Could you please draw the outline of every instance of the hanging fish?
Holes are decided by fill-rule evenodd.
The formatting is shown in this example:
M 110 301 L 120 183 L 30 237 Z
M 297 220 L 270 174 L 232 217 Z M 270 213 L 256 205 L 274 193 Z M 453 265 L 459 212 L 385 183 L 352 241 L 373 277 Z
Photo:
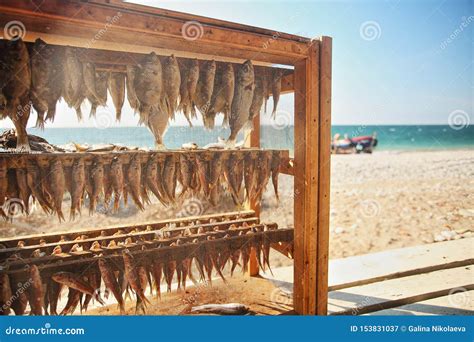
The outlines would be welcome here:
M 88 193 L 89 197 L 89 214 L 91 215 L 95 212 L 99 197 L 103 193 L 104 175 L 104 170 L 103 165 L 100 159 L 96 158 L 93 163 L 89 170 L 90 189 Z
M 10 281 L 8 276 L 6 273 L 2 273 L 1 275 L 0 273 L 0 315 L 9 315 L 10 313 L 10 308 L 12 296 L 12 291 L 10 285 Z
M 200 73 L 196 91 L 193 98 L 193 106 L 197 108 L 201 113 L 204 117 L 210 107 L 210 103 L 214 87 L 214 82 L 216 70 L 216 64 L 214 60 L 211 61 L 206 61 L 201 64 L 199 68 Z
M 214 86 L 209 109 L 204 117 L 204 126 L 209 129 L 214 129 L 214 122 L 216 114 L 220 113 L 224 114 L 223 126 L 225 127 L 229 125 L 229 118 L 233 97 L 234 96 L 235 82 L 234 69 L 231 63 L 225 63 L 217 69 Z
M 77 213 L 81 214 L 82 199 L 85 191 L 85 186 L 86 182 L 85 175 L 85 166 L 83 158 L 78 158 L 73 161 L 71 172 L 71 182 L 69 191 L 71 195 L 70 219 L 74 220 Z
M 127 75 L 126 76 L 126 82 L 127 98 L 131 107 L 134 111 L 135 112 L 137 112 L 139 108 L 139 102 L 135 89 L 135 81 L 138 70 L 137 66 L 131 65 L 127 65 L 126 70 Z
M 27 290 L 29 303 L 31 310 L 31 314 L 36 315 L 43 315 L 44 299 L 44 294 L 42 282 L 39 270 L 36 265 L 29 265 L 30 285 Z
M 277 201 L 279 201 L 278 186 L 278 180 L 280 167 L 281 159 L 280 153 L 278 151 L 274 151 L 273 154 L 271 164 L 271 174 L 272 182 L 275 194 Z
M 81 277 L 74 274 L 70 272 L 58 272 L 52 275 L 53 280 L 61 284 L 73 289 L 90 296 L 97 300 L 100 304 L 105 305 L 105 303 L 100 296 L 99 292 L 93 287 L 89 284 Z
M 140 106 L 139 104 L 140 123 L 147 123 L 153 108 L 161 110 L 163 108 L 162 103 L 163 86 L 162 79 L 162 66 L 159 57 L 153 52 L 146 56 L 143 62 L 139 67 L 135 80 L 135 90 Z
M 173 55 L 164 58 L 163 69 L 163 82 L 164 100 L 167 114 L 169 118 L 174 119 L 175 115 L 175 111 L 177 110 L 179 97 L 180 93 L 181 77 L 178 62 L 175 56 Z
M 162 182 L 158 182 L 158 164 L 156 156 L 152 156 L 148 160 L 145 171 L 145 176 L 146 188 L 150 190 L 157 198 L 162 204 L 167 204 L 166 195 L 162 186 Z M 160 178 L 161 180 L 161 173 Z
M 52 201 L 52 206 L 57 214 L 60 221 L 65 221 L 64 216 L 62 210 L 62 204 L 64 193 L 66 189 L 66 183 L 64 171 L 62 163 L 59 158 L 55 158 L 57 159 L 52 160 L 50 164 L 48 181 L 47 186 L 48 193 L 51 195 Z
M 42 173 L 35 160 L 27 160 L 27 184 L 33 196 L 38 202 L 42 208 L 45 213 L 49 214 L 53 209 L 48 197 L 44 190 L 42 183 Z
M 31 65 L 31 84 L 30 95 L 33 106 L 38 115 L 37 119 L 36 126 L 43 129 L 45 120 L 48 119 L 52 121 L 54 120 L 57 102 L 60 100 L 62 89 L 62 73 L 60 59 L 60 51 L 56 48 L 49 45 L 39 38 L 35 42 L 32 48 Z M 44 117 L 47 112 L 47 118 Z
M 165 111 L 156 107 L 152 107 L 150 111 L 148 118 L 146 122 L 148 128 L 154 136 L 155 140 L 155 150 L 161 150 L 165 149 L 163 142 L 163 138 L 167 130 L 168 126 L 169 117 Z
M 27 184 L 27 176 L 26 169 L 18 168 L 16 170 L 16 180 L 18 188 L 18 196 L 22 203 L 22 209 L 26 214 L 30 214 L 29 201 L 31 195 L 31 191 Z
M 229 120 L 229 124 L 231 132 L 227 142 L 230 147 L 234 146 L 239 132 L 243 129 L 247 127 L 251 128 L 251 123 L 249 120 L 250 107 L 252 103 L 254 91 L 254 69 L 250 59 L 240 66 L 236 76 L 234 96 L 233 98 Z
M 113 103 L 115 107 L 116 111 L 116 120 L 119 122 L 121 119 L 122 109 L 125 99 L 125 74 L 117 72 L 111 72 L 108 81 L 108 89 L 111 95 Z
M 122 163 L 118 157 L 115 157 L 111 162 L 109 174 L 110 178 L 111 187 L 113 191 L 114 195 L 114 211 L 117 212 L 119 208 L 120 204 L 120 200 L 124 190 L 124 180 Z
M 128 250 L 124 250 L 122 254 L 123 255 L 124 267 L 125 272 L 124 273 L 125 278 L 128 282 L 128 283 L 135 292 L 142 302 L 146 307 L 146 303 L 150 304 L 149 300 L 145 296 L 144 289 L 141 284 L 139 274 L 138 274 L 134 259 L 130 252 Z
M 140 199 L 141 189 L 141 165 L 140 160 L 138 155 L 131 158 L 128 168 L 127 173 L 127 185 L 128 191 L 131 195 L 133 200 L 139 209 L 143 211 L 145 209 Z
M 78 120 L 82 120 L 82 116 L 81 105 L 85 98 L 85 89 L 82 63 L 79 61 L 77 49 L 72 47 L 66 47 L 65 51 L 63 67 L 64 71 L 63 75 L 64 79 L 63 88 L 63 96 L 69 107 L 75 109 Z
M 176 160 L 174 155 L 168 155 L 166 158 L 163 170 L 163 187 L 168 198 L 170 202 L 174 202 L 175 198 L 175 193 L 177 182 L 177 172 Z
M 280 69 L 274 69 L 272 75 L 271 86 L 273 101 L 273 105 L 272 118 L 275 119 L 276 117 L 276 113 L 281 91 L 283 71 Z
M 119 283 L 118 283 L 114 273 L 108 261 L 104 258 L 100 258 L 98 262 L 99 267 L 101 276 L 104 281 L 105 287 L 110 290 L 119 304 L 120 314 L 123 315 L 125 314 L 125 305 Z
M 249 120 L 251 120 L 259 114 L 263 105 L 266 94 L 266 87 L 265 70 L 261 67 L 255 69 L 255 88 L 251 106 L 250 107 Z
M 183 112 L 190 126 L 192 127 L 191 117 L 197 118 L 194 106 L 194 98 L 199 78 L 199 63 L 197 59 L 193 59 L 186 63 L 184 61 L 180 64 L 180 68 L 182 81 L 180 85 L 180 103 L 178 107 L 178 110 Z

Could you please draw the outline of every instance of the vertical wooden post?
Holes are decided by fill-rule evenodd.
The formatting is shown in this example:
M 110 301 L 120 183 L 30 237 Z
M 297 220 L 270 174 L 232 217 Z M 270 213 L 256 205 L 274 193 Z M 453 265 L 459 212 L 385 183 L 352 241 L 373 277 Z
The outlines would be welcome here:
M 327 314 L 327 284 L 329 219 L 329 213 L 330 111 L 330 96 L 331 80 L 330 76 L 331 38 L 324 37 L 320 40 L 313 40 L 308 50 L 308 57 L 296 63 L 294 80 L 295 94 L 295 143 L 294 162 L 295 166 L 294 203 L 295 250 L 294 257 L 294 310 L 300 314 Z M 324 70 L 324 79 L 320 78 Z
M 318 217 L 318 235 L 317 252 L 318 256 L 317 275 L 317 302 L 316 313 L 319 315 L 327 315 L 328 290 L 328 266 L 329 244 L 329 225 L 330 203 L 330 161 L 331 155 L 330 151 L 331 137 L 331 107 L 332 85 L 332 38 L 328 37 L 322 37 L 320 51 L 320 77 L 319 116 L 319 184 Z
M 260 114 L 259 114 L 253 118 L 253 129 L 250 135 L 250 147 L 255 147 L 260 148 Z M 249 262 L 249 276 L 255 276 L 259 274 L 259 270 L 256 251 L 252 247 Z M 254 210 L 256 217 L 260 218 L 260 206 L 255 200 L 251 200 L 249 204 L 250 209 Z

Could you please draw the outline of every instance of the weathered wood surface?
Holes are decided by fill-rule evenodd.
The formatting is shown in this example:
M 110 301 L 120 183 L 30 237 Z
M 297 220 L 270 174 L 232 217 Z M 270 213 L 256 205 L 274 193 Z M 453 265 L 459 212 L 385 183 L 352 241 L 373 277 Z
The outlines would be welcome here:
M 55 37 L 55 44 L 98 47 L 109 50 L 143 52 L 143 48 L 156 48 L 179 52 L 206 54 L 210 57 L 217 56 L 254 60 L 263 62 L 292 65 L 295 61 L 305 58 L 309 39 L 285 34 L 275 31 L 258 29 L 190 15 L 178 15 L 148 7 L 136 7 L 121 3 L 87 2 L 51 0 L 39 3 L 23 0 L 18 1 L 2 0 L 0 4 L 0 22 L 3 26 L 13 18 L 22 22 L 28 32 L 43 33 Z M 186 34 L 191 24 L 197 31 L 197 36 Z

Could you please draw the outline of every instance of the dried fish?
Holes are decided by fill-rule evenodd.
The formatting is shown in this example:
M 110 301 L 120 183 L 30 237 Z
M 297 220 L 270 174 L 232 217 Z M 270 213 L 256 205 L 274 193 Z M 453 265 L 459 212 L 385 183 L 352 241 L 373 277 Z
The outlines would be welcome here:
M 168 155 L 166 158 L 163 170 L 163 187 L 168 198 L 170 202 L 174 202 L 175 198 L 175 193 L 177 182 L 177 174 L 178 172 L 176 162 L 175 155 Z
M 31 191 L 34 197 L 46 213 L 50 213 L 52 210 L 52 206 L 49 202 L 47 195 L 41 181 L 42 177 L 42 173 L 35 160 L 27 160 L 27 184 Z
M 214 86 L 214 82 L 216 70 L 216 64 L 214 60 L 210 61 L 206 61 L 201 64 L 199 68 L 200 73 L 197 86 L 196 91 L 193 98 L 193 106 L 198 108 L 198 109 L 204 117 L 209 108 Z
M 175 113 L 177 109 L 180 92 L 181 78 L 178 62 L 175 56 L 173 55 L 165 57 L 163 65 L 163 83 L 164 99 L 166 110 L 168 117 L 174 119 Z
M 54 281 L 49 281 L 47 288 L 47 296 L 49 304 L 50 312 L 48 312 L 52 315 L 57 315 L 57 307 L 61 292 L 61 291 L 63 287 L 62 285 Z
M 74 312 L 79 304 L 80 304 L 81 298 L 81 292 L 76 290 L 73 288 L 69 288 L 68 297 L 67 303 L 61 312 L 60 315 L 66 315 Z M 81 310 L 82 312 L 82 308 L 81 306 Z
M 60 222 L 61 221 L 65 220 L 62 210 L 62 202 L 65 190 L 66 190 L 65 177 L 64 171 L 62 163 L 59 158 L 58 158 L 51 161 L 49 171 L 49 180 L 47 184 L 47 191 L 51 196 L 52 200 L 51 204 L 57 214 Z
M 281 80 L 282 82 L 283 71 L 280 69 L 274 69 L 272 75 L 271 86 L 273 101 L 273 105 L 272 116 L 275 120 L 277 108 L 280 97 L 281 89 L 282 85 Z
M 82 199 L 84 194 L 86 181 L 85 178 L 85 166 L 83 158 L 78 158 L 74 160 L 71 170 L 71 182 L 69 191 L 71 195 L 71 202 L 70 217 L 72 220 L 75 219 L 76 213 L 81 214 L 81 209 Z
M 158 180 L 158 176 L 161 180 L 161 173 L 158 172 L 159 169 L 157 159 L 155 156 L 149 158 L 146 166 L 145 173 L 146 186 L 157 198 L 160 202 L 164 204 L 168 204 L 167 200 L 167 196 L 162 186 L 162 182 Z M 161 167 L 160 170 L 161 172 Z
M 249 120 L 253 120 L 253 118 L 260 114 L 261 109 L 264 102 L 266 87 L 265 70 L 262 68 L 255 68 L 255 88 L 251 106 L 250 105 Z
M 272 153 L 271 151 L 261 151 L 257 159 L 257 165 L 256 172 L 257 170 L 256 179 L 256 190 L 254 194 L 253 199 L 256 203 L 260 203 L 262 195 L 265 190 L 271 175 L 271 171 Z
M 182 188 L 181 193 L 179 197 L 181 197 L 189 190 L 193 187 L 192 183 L 195 170 L 195 163 L 193 162 L 194 156 L 182 154 L 180 158 L 179 178 Z
M 238 205 L 238 206 L 242 205 L 243 200 L 241 199 L 240 192 L 243 176 L 243 158 L 242 154 L 238 153 L 232 153 L 229 157 L 224 164 L 224 172 L 225 178 L 229 187 L 234 204 Z
M 139 107 L 139 102 L 135 89 L 135 83 L 136 75 L 138 71 L 137 67 L 133 65 L 127 65 L 126 73 L 126 82 L 127 98 L 131 107 L 135 112 L 138 111 Z
M 9 315 L 10 311 L 10 307 L 12 298 L 12 293 L 10 285 L 10 281 L 8 276 L 6 273 L 2 273 L 1 275 L 0 273 L 0 315 Z
M 55 116 L 56 105 L 61 96 L 62 88 L 62 70 L 60 60 L 60 53 L 57 48 L 49 45 L 39 38 L 35 42 L 32 48 L 31 65 L 31 84 L 30 95 L 33 107 L 36 111 L 38 116 L 36 126 L 40 128 L 44 128 L 44 123 L 46 119 L 53 121 Z M 47 112 L 47 118 L 44 117 Z
M 235 84 L 235 79 L 233 66 L 230 63 L 226 63 L 217 69 L 215 80 L 213 93 L 212 95 L 209 109 L 204 117 L 204 126 L 209 129 L 214 129 L 214 122 L 216 114 L 220 113 L 224 114 L 223 126 L 228 126 L 231 107 L 234 94 Z
M 90 187 L 88 194 L 89 194 L 89 212 L 91 216 L 96 209 L 96 208 L 99 197 L 103 192 L 104 172 L 103 164 L 99 158 L 96 158 L 93 163 L 89 171 Z
M 26 128 L 31 109 L 29 94 L 31 83 L 31 72 L 29 54 L 26 46 L 21 37 L 13 37 L 11 40 L 4 42 L 0 56 L 0 116 L 1 120 L 6 116 L 10 117 L 14 124 L 17 137 L 16 149 L 22 151 L 29 151 L 30 149 Z
M 257 176 L 256 165 L 255 159 L 251 152 L 245 155 L 244 160 L 244 179 L 246 194 L 246 198 L 249 199 L 253 198 L 256 187 Z
M 229 122 L 231 133 L 227 141 L 230 147 L 234 146 L 239 132 L 245 128 L 251 128 L 251 121 L 249 121 L 249 113 L 252 102 L 254 91 L 254 69 L 250 59 L 240 66 L 236 76 L 234 95 L 231 108 L 231 112 L 229 118 Z
M 104 281 L 105 287 L 111 291 L 117 301 L 119 305 L 121 315 L 125 314 L 125 306 L 121 291 L 120 286 L 111 267 L 109 263 L 106 259 L 102 258 L 98 262 L 101 275 Z
M 152 274 L 154 279 L 156 292 L 158 297 L 161 298 L 161 280 L 162 276 L 163 264 L 157 260 L 153 260 L 152 265 Z
M 29 265 L 30 285 L 27 290 L 29 303 L 31 308 L 31 314 L 36 315 L 43 315 L 44 299 L 44 294 L 42 282 L 39 270 L 36 265 Z
M 111 186 L 113 190 L 114 196 L 114 211 L 117 212 L 120 204 L 120 200 L 124 190 L 124 182 L 123 169 L 122 164 L 119 158 L 115 157 L 112 161 L 110 165 L 110 169 L 109 173 Z
M 53 280 L 61 284 L 69 287 L 87 295 L 91 296 L 99 302 L 100 304 L 105 305 L 105 304 L 101 297 L 99 292 L 95 288 L 89 284 L 81 277 L 74 274 L 70 272 L 58 272 L 52 275 Z
M 155 149 L 160 150 L 165 149 L 163 142 L 163 138 L 167 130 L 168 126 L 169 118 L 166 112 L 161 107 L 154 107 L 150 108 L 146 123 L 148 128 L 154 136 L 155 140 Z
M 125 270 L 124 274 L 125 278 L 128 282 L 137 295 L 146 307 L 146 303 L 150 303 L 145 296 L 144 289 L 141 284 L 139 275 L 133 257 L 129 251 L 126 250 L 122 252 L 124 263 L 124 270 Z
M 96 268 L 98 267 L 93 266 L 87 270 L 86 276 L 88 284 L 89 284 L 94 291 L 95 294 L 100 297 L 101 277 L 100 271 Z M 94 296 L 90 294 L 86 294 L 83 304 L 83 308 L 87 313 L 88 306 L 93 297 Z M 93 246 L 89 249 L 93 250 Z
M 158 109 L 162 109 L 162 95 L 163 91 L 162 76 L 162 66 L 159 57 L 153 52 L 146 56 L 142 64 L 140 65 L 136 76 L 134 85 L 136 94 L 139 101 L 139 106 L 140 122 L 147 123 L 152 112 L 152 108 Z
M 197 306 L 191 308 L 191 313 L 219 314 L 220 315 L 243 315 L 249 312 L 249 308 L 243 304 L 235 303 L 230 303 L 226 304 L 208 304 Z
M 119 121 L 121 120 L 122 109 L 125 99 L 125 74 L 117 72 L 111 72 L 108 81 L 108 89 L 111 95 L 113 103 L 115 107 L 116 111 L 116 120 Z
M 29 203 L 29 199 L 31 195 L 31 191 L 27 184 L 27 177 L 26 170 L 21 168 L 17 168 L 16 171 L 16 180 L 18 188 L 19 199 L 21 200 L 22 210 L 28 214 L 30 213 Z
M 85 88 L 83 76 L 83 68 L 81 63 L 78 58 L 78 53 L 76 48 L 66 46 L 64 58 L 64 72 L 63 97 L 70 108 L 74 108 L 78 119 L 82 121 L 82 116 L 81 105 L 85 98 Z
M 28 299 L 27 292 L 23 286 L 23 283 L 19 282 L 13 276 L 10 280 L 10 287 L 12 290 L 12 297 L 11 308 L 14 312 L 18 316 L 24 315 L 28 304 Z
M 196 114 L 194 106 L 194 98 L 199 78 L 199 63 L 197 59 L 191 59 L 188 63 L 184 62 L 181 63 L 180 68 L 182 81 L 180 85 L 180 103 L 178 107 L 178 111 L 182 111 L 191 127 L 192 127 L 191 117 L 196 117 Z
M 281 159 L 280 153 L 278 151 L 274 151 L 271 163 L 271 174 L 272 182 L 275 194 L 277 201 L 279 201 L 278 184 L 278 180 L 280 167 Z
M 140 210 L 144 210 L 144 207 L 140 200 L 141 188 L 141 165 L 140 160 L 138 155 L 135 155 L 130 161 L 127 171 L 127 189 L 136 205 Z
M 95 117 L 96 113 L 96 109 L 99 105 L 97 92 L 96 91 L 96 73 L 94 64 L 90 63 L 91 62 L 87 62 L 82 64 L 83 69 L 84 91 L 86 97 L 91 104 L 91 109 L 89 117 Z

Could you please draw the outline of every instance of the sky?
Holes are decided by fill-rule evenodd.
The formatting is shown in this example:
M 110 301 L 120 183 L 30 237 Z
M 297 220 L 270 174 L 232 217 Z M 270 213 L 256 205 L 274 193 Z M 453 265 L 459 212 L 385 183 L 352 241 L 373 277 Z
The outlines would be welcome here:
M 473 122 L 474 89 L 473 85 L 474 25 L 474 2 L 457 0 L 378 1 L 170 1 L 141 0 L 132 2 L 236 22 L 309 37 L 325 35 L 333 37 L 333 76 L 332 121 L 333 125 L 350 124 L 448 124 L 449 115 L 457 110 L 468 114 L 469 120 Z M 47 127 L 78 126 L 75 114 L 62 103 L 60 107 L 61 114 L 53 125 L 48 123 Z M 293 95 L 284 95 L 280 107 L 281 116 L 293 112 Z M 138 119 L 126 105 L 123 121 L 116 126 L 135 126 Z M 85 120 L 79 126 L 95 126 L 94 120 Z M 262 124 L 270 123 L 269 115 L 262 115 Z M 185 124 L 181 114 L 175 124 Z

